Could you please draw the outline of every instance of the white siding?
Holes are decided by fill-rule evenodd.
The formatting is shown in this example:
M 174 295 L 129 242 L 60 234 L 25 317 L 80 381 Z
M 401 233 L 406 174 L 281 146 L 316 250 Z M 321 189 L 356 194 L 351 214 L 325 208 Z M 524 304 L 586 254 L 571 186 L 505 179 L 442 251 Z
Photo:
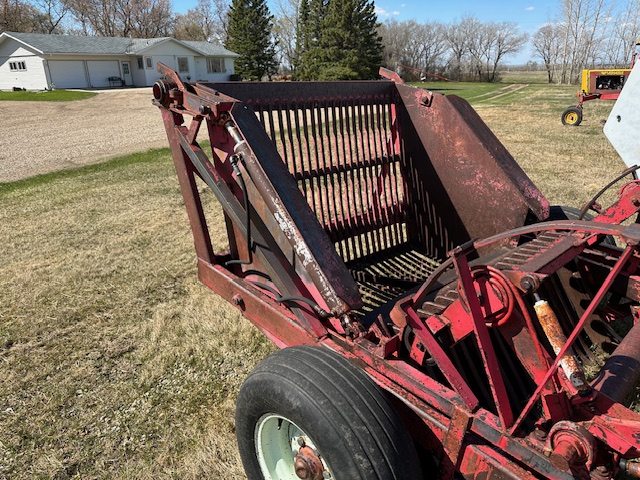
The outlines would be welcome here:
M 51 81 L 56 89 L 77 88 L 88 88 L 85 69 L 85 62 L 81 60 L 49 60 L 48 65 Z
M 105 87 L 114 86 L 109 83 L 109 77 L 121 77 L 119 62 L 116 60 L 90 60 L 86 62 L 89 74 L 90 86 L 94 88 Z
M 0 90 L 10 90 L 14 87 L 25 88 L 31 90 L 43 90 L 47 88 L 47 81 L 43 66 L 43 59 L 35 53 L 25 48 L 18 43 L 11 39 L 6 39 L 0 46 Z M 26 70 L 22 71 L 11 71 L 10 66 L 10 62 L 25 62 Z
M 131 66 L 131 70 L 133 78 L 133 84 L 136 86 L 147 86 L 146 80 L 144 64 L 144 58 L 143 61 L 143 69 L 138 68 L 137 56 L 133 56 L 130 58 Z
M 230 75 L 234 74 L 234 62 L 232 58 L 224 58 L 226 72 L 214 73 L 208 73 L 207 68 L 207 57 L 196 57 L 195 61 L 196 63 L 196 75 L 193 80 L 198 80 L 212 82 L 218 82 L 229 81 Z M 215 59 L 220 57 L 211 57 Z
M 157 71 L 157 63 L 160 62 L 168 66 L 178 72 L 178 57 L 187 57 L 189 66 L 189 72 L 179 73 L 183 80 L 187 82 L 187 75 L 190 75 L 192 81 L 196 80 L 196 66 L 194 57 L 195 51 L 168 40 L 150 48 L 139 54 L 145 56 L 145 63 L 148 56 L 152 61 L 152 69 L 145 69 L 145 85 L 150 86 L 162 76 Z
M 10 89 L 17 87 L 38 90 L 43 90 L 51 87 L 60 88 L 101 88 L 110 86 L 108 78 L 112 76 L 122 78 L 120 62 L 129 60 L 134 86 L 150 86 L 161 77 L 156 68 L 159 61 L 178 71 L 178 57 L 187 57 L 190 72 L 182 72 L 181 77 L 186 81 L 189 75 L 192 81 L 202 80 L 207 81 L 227 81 L 234 72 L 234 58 L 225 58 L 226 72 L 211 74 L 207 73 L 206 57 L 200 56 L 194 51 L 172 41 L 162 42 L 134 55 L 97 55 L 89 56 L 66 54 L 50 54 L 43 57 L 36 51 L 10 38 L 6 38 L 0 44 L 0 89 Z M 26 71 L 10 71 L 9 61 L 25 61 Z M 143 68 L 138 70 L 137 57 L 143 57 Z M 151 68 L 146 68 L 147 57 L 151 62 Z

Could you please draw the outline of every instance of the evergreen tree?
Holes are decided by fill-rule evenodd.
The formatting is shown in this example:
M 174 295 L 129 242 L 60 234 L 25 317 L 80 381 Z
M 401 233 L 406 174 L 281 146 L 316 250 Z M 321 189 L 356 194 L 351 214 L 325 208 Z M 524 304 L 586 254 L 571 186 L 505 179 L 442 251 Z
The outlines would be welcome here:
M 276 72 L 277 66 L 275 56 L 275 48 L 271 37 L 272 19 L 265 0 L 233 0 L 229 12 L 228 36 L 225 44 L 226 48 L 240 55 L 235 62 L 235 72 L 245 78 L 259 81 L 265 74 L 269 76 Z
M 318 78 L 317 73 L 322 67 L 321 51 L 319 44 L 323 29 L 326 16 L 327 4 L 327 0 L 301 0 L 299 12 L 298 29 L 296 37 L 297 41 L 296 65 L 296 78 L 302 80 L 313 80 Z
M 373 0 L 301 0 L 298 39 L 298 63 L 296 73 L 297 78 L 304 80 L 328 80 L 371 79 L 375 78 L 382 61 L 382 43 L 377 31 L 377 24 Z

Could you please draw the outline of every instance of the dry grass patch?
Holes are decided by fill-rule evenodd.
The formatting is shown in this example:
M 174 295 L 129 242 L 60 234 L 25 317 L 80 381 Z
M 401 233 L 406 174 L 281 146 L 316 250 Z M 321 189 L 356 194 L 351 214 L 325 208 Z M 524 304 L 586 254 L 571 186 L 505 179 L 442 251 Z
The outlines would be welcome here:
M 0 374 L 4 380 L 0 398 L 0 478 L 201 478 L 204 470 L 222 478 L 243 478 L 235 449 L 233 417 L 235 395 L 244 376 L 272 347 L 248 322 L 197 282 L 191 236 L 175 176 L 167 151 L 159 151 L 120 166 L 95 167 L 0 193 L 2 205 L 0 228 L 2 273 L 0 277 Z M 220 212 L 211 222 L 222 226 Z
M 574 87 L 542 86 L 529 86 L 505 105 L 482 104 L 474 106 L 484 120 L 505 145 L 512 155 L 552 204 L 580 207 L 592 197 L 609 180 L 626 167 L 602 132 L 602 127 L 614 102 L 593 101 L 585 104 L 584 119 L 579 127 L 562 126 L 560 119 L 560 113 L 576 99 L 572 95 Z M 608 201 L 614 200 L 610 194 Z

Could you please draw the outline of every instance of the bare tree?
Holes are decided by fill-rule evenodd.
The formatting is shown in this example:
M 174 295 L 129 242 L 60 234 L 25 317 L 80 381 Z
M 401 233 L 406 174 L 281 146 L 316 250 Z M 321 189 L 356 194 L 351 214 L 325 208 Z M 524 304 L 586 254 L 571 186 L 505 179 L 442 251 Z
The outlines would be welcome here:
M 561 52 L 562 42 L 564 31 L 563 26 L 556 24 L 548 23 L 540 28 L 533 36 L 532 42 L 536 52 L 543 60 L 548 76 L 548 82 L 551 83 L 554 81 Z
M 475 32 L 478 27 L 479 21 L 475 18 L 471 16 L 466 16 L 459 21 L 448 26 L 445 33 L 445 39 L 448 45 L 450 53 L 449 64 L 449 77 L 455 80 L 461 80 L 463 75 L 463 61 L 470 51 L 470 42 L 474 37 Z
M 69 6 L 61 0 L 34 0 L 33 4 L 41 13 L 41 22 L 44 32 L 49 34 L 56 33 L 63 33 L 65 28 L 62 28 L 63 21 L 69 16 L 70 10 Z
M 636 47 L 637 42 L 640 40 L 640 0 L 629 0 L 625 9 L 619 17 L 617 24 L 617 34 L 622 40 L 622 51 L 620 64 L 627 65 L 630 61 L 632 54 Z
M 139 38 L 152 38 L 169 35 L 171 33 L 173 22 L 172 10 L 170 0 L 137 0 L 139 1 L 129 3 L 129 8 L 125 10 L 127 22 L 130 27 L 129 35 Z M 128 32 L 124 32 L 126 36 Z
M 68 5 L 82 28 L 82 32 L 87 35 L 96 34 L 101 36 L 150 38 L 169 34 L 171 29 L 173 20 L 170 0 L 68 0 Z
M 0 33 L 5 31 L 22 32 L 42 32 L 40 14 L 34 7 L 25 1 L 19 0 L 0 0 Z
M 68 4 L 75 18 L 80 25 L 82 33 L 86 35 L 95 34 L 103 36 L 118 36 L 119 32 L 117 16 L 120 1 L 98 0 L 69 0 Z
M 558 22 L 565 25 L 565 32 L 562 53 L 562 66 L 560 82 L 565 83 L 570 83 L 576 80 L 581 70 L 586 67 L 594 65 L 599 54 L 599 46 L 603 44 L 606 36 L 604 32 L 612 13 L 613 5 L 613 0 L 563 0 Z
M 468 66 L 477 80 L 488 80 L 488 74 L 486 73 L 488 69 L 488 62 L 491 57 L 492 41 L 493 43 L 491 28 L 486 24 L 484 24 L 475 18 L 468 18 L 466 24 L 466 29 L 468 37 L 467 44 L 468 51 L 470 56 Z
M 443 24 L 436 22 L 424 24 L 419 30 L 419 38 L 422 45 L 422 68 L 428 72 L 434 73 L 442 66 L 445 53 L 448 51 L 448 45 L 445 36 L 446 28 Z
M 273 32 L 276 49 L 277 60 L 283 73 L 293 72 L 296 62 L 296 33 L 298 29 L 299 9 L 299 2 L 296 0 L 277 0 L 274 5 L 274 17 Z
M 388 69 L 396 70 L 397 66 L 405 61 L 405 50 L 410 40 L 410 33 L 407 27 L 407 22 L 398 22 L 397 20 L 389 19 L 381 24 L 378 29 L 378 33 L 382 39 L 384 48 L 383 55 L 383 65 Z
M 423 39 L 421 34 L 423 25 L 416 22 L 416 21 L 411 20 L 402 23 L 401 27 L 406 33 L 403 47 L 399 58 L 400 64 L 415 68 L 423 69 Z
M 420 75 L 409 69 L 403 69 L 397 67 L 405 66 L 429 72 L 435 72 L 441 70 L 445 63 L 446 54 L 449 49 L 446 37 L 446 27 L 442 24 L 437 22 L 422 24 L 412 20 L 400 22 L 393 20 L 388 20 L 380 26 L 378 32 L 383 40 L 384 50 L 383 60 L 386 67 L 401 72 L 404 77 L 411 79 L 418 79 Z
M 496 22 L 482 23 L 476 20 L 468 45 L 469 51 L 473 59 L 473 65 L 478 75 L 479 79 L 490 82 L 493 82 L 497 80 L 498 67 L 503 59 L 508 56 L 519 52 L 526 42 L 528 38 L 527 33 L 520 33 L 516 24 L 512 22 L 508 22 L 494 23 Z
M 222 44 L 226 41 L 227 34 L 229 3 L 224 0 L 198 0 L 196 7 L 187 11 L 185 14 L 177 16 L 175 20 L 175 28 L 173 34 L 176 38 L 188 40 L 198 40 L 216 42 Z
M 617 14 L 613 20 L 610 29 L 603 47 L 603 62 L 607 65 L 622 68 L 626 67 L 630 64 L 631 57 L 636 41 L 640 35 L 640 0 L 629 0 Z
M 503 22 L 495 25 L 495 40 L 493 50 L 492 68 L 490 77 L 490 81 L 495 81 L 499 65 L 507 57 L 519 53 L 529 38 L 528 33 L 520 32 L 518 26 L 512 22 Z
M 182 40 L 206 41 L 207 37 L 206 31 L 200 23 L 193 10 L 189 10 L 184 14 L 179 14 L 175 16 L 174 29 L 172 35 L 175 38 Z

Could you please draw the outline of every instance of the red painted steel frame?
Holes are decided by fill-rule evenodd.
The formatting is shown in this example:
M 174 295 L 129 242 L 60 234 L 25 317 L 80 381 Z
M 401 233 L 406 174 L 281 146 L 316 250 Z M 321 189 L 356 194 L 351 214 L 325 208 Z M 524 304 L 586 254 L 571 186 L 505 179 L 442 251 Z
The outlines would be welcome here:
M 240 112 L 242 103 L 204 86 L 182 84 L 176 73 L 164 68 L 162 72 L 169 79 L 154 86 L 155 103 L 160 107 L 193 234 L 198 261 L 198 274 L 203 283 L 235 306 L 279 347 L 304 344 L 320 345 L 340 353 L 365 371 L 394 398 L 416 441 L 440 457 L 439 478 L 453 478 L 456 472 L 467 478 L 578 478 L 587 471 L 568 470 L 577 457 L 584 456 L 583 470 L 597 460 L 591 443 L 597 441 L 615 451 L 614 459 L 640 457 L 640 416 L 594 390 L 584 396 L 571 396 L 563 406 L 556 387 L 567 384 L 558 368 L 562 356 L 572 347 L 586 323 L 617 279 L 624 278 L 632 285 L 640 258 L 637 251 L 640 238 L 640 227 L 578 221 L 549 222 L 513 229 L 456 249 L 418 290 L 397 300 L 388 315 L 398 327 L 412 328 L 451 387 L 442 383 L 399 356 L 402 333 L 375 322 L 368 330 L 350 318 L 331 319 L 323 307 L 339 311 L 340 303 L 324 303 L 316 308 L 287 304 L 271 292 L 274 286 L 252 283 L 228 254 L 213 252 L 197 181 L 201 177 L 214 191 L 225 208 L 231 251 L 246 256 L 253 248 L 235 240 L 249 234 L 243 215 L 259 230 L 252 234 L 255 244 L 270 244 L 270 250 L 255 245 L 255 262 L 272 273 L 289 292 L 304 292 L 315 299 L 323 299 L 314 286 L 318 280 L 300 267 L 293 270 L 269 263 L 285 261 L 287 242 L 263 227 L 270 210 L 276 212 L 283 185 L 261 184 L 260 156 L 269 154 L 270 143 L 252 142 L 245 136 L 252 118 Z M 609 264 L 599 266 L 609 272 L 554 361 L 536 340 L 526 345 L 538 359 L 536 388 L 523 408 L 512 406 L 490 335 L 469 261 L 481 250 L 493 251 L 517 237 L 550 231 L 570 235 L 568 242 L 559 241 L 556 248 L 538 256 L 534 262 L 541 278 L 573 259 L 607 234 L 618 237 L 628 245 L 623 253 L 608 257 Z M 436 338 L 433 324 L 416 313 L 450 266 L 454 266 L 461 284 L 460 293 L 469 311 L 466 328 L 477 339 L 497 412 L 485 409 Z M 559 422 L 550 430 L 525 430 L 524 423 L 530 411 L 540 400 L 553 415 L 572 415 L 573 422 Z M 621 200 L 603 214 L 601 221 L 619 221 L 638 211 L 636 184 L 621 192 Z M 237 191 L 239 169 L 231 171 L 232 156 L 240 152 L 258 163 L 245 169 L 250 174 L 244 192 Z M 209 161 L 195 140 L 202 121 L 206 122 L 214 148 L 214 161 Z M 247 213 L 241 202 L 243 196 L 255 196 L 260 188 L 275 204 L 254 207 Z M 515 268 L 504 285 L 521 288 L 525 280 L 535 283 L 536 279 Z M 527 199 L 532 209 L 545 213 L 548 206 L 535 190 Z M 522 326 L 533 332 L 533 321 L 516 291 L 523 313 Z M 404 113 L 405 120 L 402 134 L 407 135 L 407 120 L 415 117 L 421 106 Z M 428 136 L 428 120 L 415 132 L 419 138 Z M 447 143 L 437 140 L 433 152 L 445 151 Z M 630 338 L 619 353 L 632 349 L 636 342 Z M 612 365 L 601 382 L 608 382 L 616 370 Z M 190 127 L 185 127 L 183 114 L 193 117 Z M 297 187 L 286 194 L 298 199 Z M 302 206 L 298 218 L 309 219 Z M 295 242 L 307 242 L 303 231 Z M 310 253 L 322 252 L 323 246 L 315 246 Z M 335 287 L 348 292 L 348 283 Z M 409 98 L 414 92 L 400 88 Z M 457 125 L 461 132 L 469 125 Z M 223 126 L 231 137 L 225 137 Z

